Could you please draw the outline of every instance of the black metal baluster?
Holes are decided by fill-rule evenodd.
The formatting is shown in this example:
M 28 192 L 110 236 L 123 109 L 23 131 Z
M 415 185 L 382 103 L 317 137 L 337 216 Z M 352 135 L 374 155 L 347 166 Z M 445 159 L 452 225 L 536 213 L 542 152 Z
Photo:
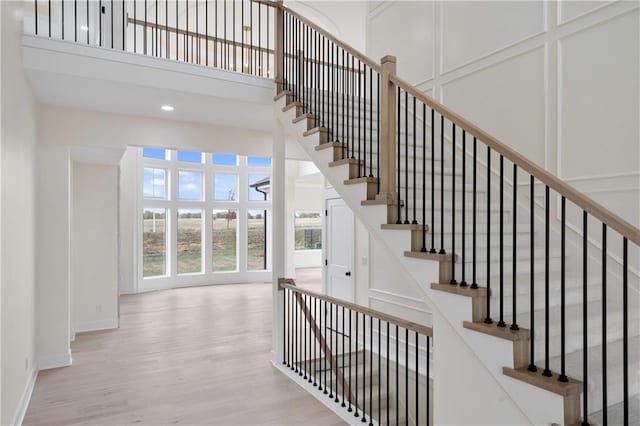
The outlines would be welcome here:
M 430 424 L 430 338 L 427 334 L 426 339 L 426 393 L 426 411 L 425 416 L 427 426 Z
M 351 130 L 352 152 L 352 156 L 351 158 L 355 159 L 355 109 L 356 95 L 356 91 L 355 84 L 356 86 L 355 65 L 355 59 L 353 55 L 351 55 L 351 72 L 352 80 L 351 84 L 352 88 L 352 99 L 351 106 L 352 104 L 351 119 Z
M 409 359 L 409 331 L 405 327 L 405 422 L 409 422 L 409 373 L 408 369 Z
M 439 254 L 446 254 L 444 247 L 444 213 L 445 215 L 444 206 L 444 116 L 441 115 L 441 122 L 440 126 L 441 134 L 441 156 L 440 163 L 441 167 L 440 170 L 441 174 L 440 179 L 441 188 L 440 207 L 440 247 Z
M 606 426 L 608 421 L 607 373 L 607 341 L 606 337 L 607 325 L 607 225 L 603 223 L 602 226 L 602 306 L 602 376 L 602 396 L 603 418 L 603 426 Z
M 100 0 L 99 3 L 99 11 L 98 9 L 99 17 L 99 46 L 102 47 L 102 1 Z M 51 37 L 51 1 L 49 0 L 49 37 Z
M 332 355 L 335 351 L 335 347 L 333 345 L 333 304 L 330 304 L 329 311 L 329 332 L 332 333 L 328 336 L 329 338 L 329 351 Z M 329 398 L 333 398 L 333 362 L 331 358 L 329 361 L 329 370 L 330 368 L 329 375 Z
M 503 155 L 500 155 L 500 161 L 499 166 L 500 170 L 499 195 L 499 212 L 500 216 L 499 221 L 499 286 L 500 290 L 499 303 L 499 320 L 497 324 L 498 327 L 505 327 L 506 325 L 504 318 L 504 213 L 504 159 Z M 486 207 L 490 210 L 490 204 Z M 513 259 L 513 260 L 515 264 L 515 259 Z
M 408 100 L 408 93 L 405 89 L 405 112 L 404 116 L 405 134 L 405 168 L 404 172 L 405 178 L 405 217 L 404 224 L 409 224 L 409 178 L 409 152 L 408 129 L 408 109 L 409 105 Z
M 77 0 L 74 0 L 74 42 L 78 42 L 77 35 Z M 135 19 L 135 5 L 136 3 L 134 1 L 134 21 Z M 37 33 L 37 26 L 36 28 L 36 35 Z M 134 36 L 135 38 L 135 34 L 134 32 Z M 36 21 L 37 23 L 37 18 Z
M 431 108 L 431 227 L 430 231 L 431 235 L 431 247 L 429 252 L 434 254 L 436 253 L 435 244 L 435 110 Z
M 38 35 L 38 1 L 36 0 L 34 0 L 34 14 L 35 30 L 35 34 Z
M 294 306 L 294 350 L 294 358 L 292 368 L 292 370 L 295 365 L 294 373 L 299 373 L 299 368 L 298 364 L 299 358 L 299 313 L 298 294 L 294 292 L 294 298 L 293 302 Z
M 327 350 L 327 345 L 326 341 L 327 333 L 326 319 L 327 315 L 326 308 L 326 301 L 324 301 L 324 310 L 321 304 L 321 311 L 322 321 L 324 325 L 324 346 L 322 349 L 324 354 L 322 364 L 322 370 L 320 376 L 320 383 L 319 390 L 323 391 L 323 382 L 324 384 L 324 394 L 328 393 L 327 389 L 326 376 L 326 368 L 328 355 Z
M 346 407 L 345 400 L 345 376 L 344 374 L 345 356 L 345 309 L 343 305 L 342 310 L 342 354 L 341 358 L 342 362 L 342 407 Z
M 395 403 L 396 425 L 400 424 L 399 423 L 399 411 L 398 413 L 399 407 L 399 341 L 399 327 L 396 323 L 396 340 L 395 344 L 396 352 L 395 356 L 396 361 L 395 376 L 396 381 L 395 386 L 395 393 L 396 399 Z
M 382 333 L 381 326 L 381 320 L 382 319 L 378 318 L 378 391 L 378 423 L 380 424 L 382 419 L 381 418 L 381 394 L 380 390 L 381 386 L 381 380 L 380 376 L 381 372 L 381 331 Z
M 377 121 L 376 142 L 377 146 L 376 157 L 376 163 L 377 185 L 377 191 L 378 195 L 380 191 L 380 74 L 377 74 L 377 81 L 376 85 L 377 93 Z
M 287 323 L 288 325 L 288 336 L 287 359 L 287 368 L 293 368 L 292 364 L 293 358 L 293 324 L 292 322 L 293 318 L 293 309 L 292 300 L 293 290 L 288 292 L 287 304 L 289 308 L 288 311 Z
M 270 51 L 269 53 L 270 47 L 270 12 L 271 8 L 267 6 L 266 13 L 266 60 L 267 78 L 271 77 L 270 66 Z
M 461 243 L 462 258 L 461 267 L 461 278 L 460 287 L 467 287 L 468 285 L 466 281 L 466 232 L 466 173 L 466 132 L 463 128 L 462 133 L 462 187 L 461 191 L 462 203 Z
M 358 153 L 357 157 L 358 163 L 358 171 L 357 178 L 361 177 L 361 160 L 362 156 L 361 137 L 361 122 L 362 118 L 361 114 L 362 100 L 362 96 L 361 92 L 362 86 L 361 62 L 362 61 L 358 60 L 358 71 L 357 69 L 358 77 L 358 94 L 357 98 L 358 106 L 358 122 L 357 126 L 358 130 Z M 363 408 L 363 415 L 364 413 L 364 406 Z
M 491 293 L 490 286 L 490 264 L 491 244 L 490 246 L 491 234 L 490 232 L 491 228 L 490 214 L 491 196 L 491 150 L 490 146 L 487 146 L 487 216 L 487 254 L 486 277 L 486 311 L 486 317 L 483 323 L 489 324 L 493 323 L 490 310 L 490 297 Z
M 477 278 L 477 257 L 476 259 L 477 251 L 477 204 L 476 206 L 477 198 L 477 140 L 474 135 L 473 142 L 473 165 L 472 210 L 472 283 L 470 288 L 474 289 L 478 289 Z
M 366 316 L 363 312 L 363 364 L 362 369 L 363 367 L 363 376 L 362 380 L 363 384 L 363 400 L 361 409 L 362 413 L 362 418 L 361 420 L 363 423 L 366 422 L 366 409 L 367 407 L 366 402 L 366 382 L 367 374 L 366 368 L 367 364 L 366 362 L 367 358 L 366 353 L 367 355 L 366 346 Z
M 349 386 L 351 390 L 351 377 L 352 367 L 351 363 L 352 355 L 352 348 L 353 346 L 351 338 L 352 334 L 352 318 L 351 314 L 352 310 L 350 308 L 349 311 L 349 335 L 348 339 L 349 343 L 349 347 L 348 351 L 349 355 L 349 368 L 348 372 L 349 376 Z M 347 411 L 352 413 L 352 406 L 351 393 L 349 394 L 348 403 L 348 407 Z
M 426 234 L 427 230 L 426 219 L 426 212 L 427 208 L 426 203 L 426 176 L 427 172 L 426 167 L 426 105 L 422 103 L 423 108 L 422 115 L 422 130 L 423 134 L 422 149 L 422 237 L 421 252 L 427 252 L 426 243 Z
M 582 319 L 583 331 L 583 411 L 583 425 L 588 425 L 588 366 L 588 335 L 587 331 L 588 327 L 588 293 L 587 289 L 588 281 L 587 275 L 588 271 L 588 223 L 587 225 L 588 216 L 587 212 L 583 210 L 583 237 L 582 252 L 583 296 L 583 315 Z
M 535 277 L 534 264 L 535 260 L 533 255 L 534 251 L 534 231 L 535 217 L 534 213 L 535 191 L 534 193 L 535 185 L 535 179 L 533 175 L 530 175 L 530 255 L 530 329 L 530 362 L 528 367 L 528 371 L 535 372 L 537 371 L 537 367 L 535 363 L 535 311 L 534 313 L 535 303 L 534 283 Z
M 373 395 L 372 391 L 373 387 L 372 383 L 373 367 L 373 317 L 370 316 L 370 337 L 369 364 L 370 368 L 369 373 L 369 409 L 370 407 L 369 414 L 370 426 L 374 425 L 373 424 Z
M 159 53 L 159 47 L 158 26 L 158 0 L 156 0 L 155 8 L 156 12 L 155 23 L 154 21 L 155 29 L 155 35 L 156 39 L 155 46 L 155 55 L 157 56 L 161 56 Z M 197 0 L 196 4 L 196 8 L 197 8 L 198 2 Z M 196 27 L 198 28 L 197 24 Z
M 401 98 L 401 90 L 399 85 L 397 88 L 397 120 L 396 124 L 397 130 L 397 139 L 396 143 L 397 147 L 397 197 L 398 195 L 397 204 L 397 219 L 396 224 L 402 224 L 401 215 L 402 212 L 401 207 L 401 203 L 399 198 L 401 194 L 401 166 L 401 138 L 400 134 L 401 124 L 401 110 L 400 106 Z
M 369 131 L 370 129 L 369 138 L 370 143 L 369 154 L 369 177 L 374 177 L 373 172 L 373 71 L 371 67 L 369 67 Z
M 366 68 L 363 63 L 362 71 L 360 68 L 361 64 L 359 60 L 359 75 L 365 74 L 363 75 L 364 82 L 364 86 L 362 87 L 362 91 L 364 95 L 359 99 L 359 103 L 361 106 L 359 109 L 360 114 L 359 119 L 359 128 L 362 127 L 362 132 L 364 137 L 362 145 L 363 146 L 362 159 L 362 166 L 363 174 L 360 176 L 366 176 L 367 160 L 367 152 L 366 117 L 366 93 L 367 81 Z M 359 169 L 360 171 L 360 164 Z
M 64 8 L 65 0 L 61 0 L 61 36 L 62 40 L 65 40 L 65 15 Z M 124 20 L 124 3 L 123 1 L 123 22 Z M 123 34 L 124 32 L 124 27 L 125 29 L 124 21 L 123 23 Z M 123 38 L 123 51 L 124 49 L 124 36 Z M 112 8 L 112 19 L 113 17 L 113 6 Z M 37 21 L 37 12 L 36 14 L 36 23 Z M 113 30 L 112 32 L 112 39 L 113 37 Z
M 456 222 L 455 199 L 455 178 L 456 156 L 456 127 L 455 123 L 452 123 L 452 171 L 451 176 L 452 190 L 451 192 L 452 196 L 451 200 L 452 204 L 451 209 L 452 209 L 451 216 L 452 237 L 451 242 L 452 242 L 451 255 L 451 276 L 450 285 L 457 285 L 457 281 L 455 278 L 455 226 Z M 443 204 L 442 208 L 444 213 L 445 208 Z
M 216 67 L 218 66 L 218 61 L 217 57 L 218 49 L 217 50 L 218 44 L 218 2 L 219 1 L 215 0 L 214 5 L 214 35 L 215 33 L 214 39 L 213 62 L 213 66 Z M 285 15 L 285 22 L 288 22 L 284 25 L 285 39 L 289 40 L 290 34 L 289 36 L 290 17 Z M 176 5 L 176 12 L 178 11 L 177 4 Z M 285 57 L 287 55 L 283 55 L 283 62 Z M 285 74 L 287 74 L 287 70 L 285 67 Z M 176 23 L 178 20 L 177 15 L 176 17 Z M 285 46 L 288 46 L 288 42 Z M 177 45 L 175 49 L 177 50 Z M 177 51 L 176 55 L 177 58 Z
M 628 426 L 629 424 L 629 390 L 628 379 L 629 375 L 628 370 L 628 291 L 628 240 L 625 236 L 623 239 L 623 301 L 622 300 L 623 306 L 623 425 Z
M 143 44 L 144 42 L 143 53 L 145 55 L 147 55 L 147 50 L 148 44 L 147 39 L 148 35 L 147 28 L 147 17 L 148 9 L 147 0 L 145 0 L 144 3 L 144 23 Z M 188 29 L 188 0 L 187 1 L 187 31 Z
M 287 361 L 287 332 L 287 300 L 286 296 L 287 294 L 287 290 L 285 287 L 283 290 L 283 348 L 283 365 L 286 365 Z
M 305 318 L 306 317 L 305 312 L 307 308 L 307 295 L 305 294 L 303 298 L 304 302 L 304 306 L 302 310 L 303 338 L 303 364 L 304 370 L 303 379 L 307 380 L 307 375 L 308 367 L 307 363 L 309 358 L 308 354 L 308 350 L 307 343 L 308 343 L 307 336 L 307 322 Z
M 565 314 L 565 270 L 566 272 L 565 263 L 565 242 L 566 212 L 566 201 L 564 195 L 561 198 L 561 307 L 561 355 L 561 371 L 558 380 L 562 382 L 568 382 L 568 379 L 565 373 L 566 362 L 565 351 L 565 339 L 566 341 L 565 330 L 566 323 Z
M 179 4 L 177 0 L 176 2 L 176 57 L 176 61 L 180 60 L 179 59 L 179 51 L 178 47 L 179 43 Z M 216 20 L 216 37 L 217 35 L 217 18 Z M 217 0 L 216 1 L 216 15 L 217 13 Z M 135 26 L 134 29 L 135 31 Z
M 419 336 L 417 332 L 415 332 L 415 424 L 418 425 L 420 424 L 419 419 L 419 340 Z
M 416 217 L 416 212 L 417 198 L 416 193 L 417 189 L 416 178 L 417 171 L 416 164 L 416 158 L 417 154 L 416 149 L 416 98 L 417 97 L 413 96 L 413 217 L 412 224 L 418 224 Z
M 549 266 L 549 254 L 550 236 L 549 238 L 550 226 L 549 213 L 550 207 L 549 188 L 547 184 L 545 187 L 545 366 L 542 375 L 550 378 L 552 374 L 549 368 L 549 292 L 549 273 L 550 275 Z M 533 258 L 534 254 L 532 251 L 531 255 Z
M 91 43 L 90 42 L 90 34 L 91 28 L 89 24 L 89 0 L 87 0 L 86 3 L 86 17 L 87 35 L 87 44 Z
M 314 298 L 314 320 L 311 328 L 313 332 L 314 336 L 313 345 L 313 386 L 316 387 L 318 386 L 317 379 L 317 374 L 319 366 L 319 353 L 320 349 L 319 345 L 318 326 L 318 308 L 317 310 L 318 298 Z
M 358 396 L 358 351 L 359 353 L 358 344 L 359 340 L 358 337 L 359 333 L 358 320 L 359 314 L 356 310 L 355 315 L 355 373 L 355 411 L 354 416 L 359 418 L 358 403 L 359 403 Z
M 519 330 L 519 327 L 517 323 L 517 301 L 516 280 L 517 266 L 516 262 L 517 242 L 517 173 L 517 166 L 514 162 L 513 167 L 513 212 L 512 235 L 512 323 L 510 327 L 511 330 Z M 532 293 L 531 297 L 533 297 Z
M 308 342 L 309 346 L 307 354 L 307 372 L 306 374 L 308 378 L 309 383 L 312 383 L 311 370 L 311 366 L 313 359 L 312 335 L 311 308 L 311 304 L 312 298 L 310 295 L 309 300 L 309 304 L 308 308 L 305 303 L 306 312 L 308 312 L 308 315 L 306 323 L 308 328 Z
M 387 409 L 386 414 L 386 424 L 389 425 L 390 423 L 390 408 L 389 399 L 390 391 L 389 387 L 390 371 L 390 359 L 389 355 L 390 341 L 390 324 L 387 320 L 386 323 L 386 380 L 385 378 L 386 384 L 386 405 Z

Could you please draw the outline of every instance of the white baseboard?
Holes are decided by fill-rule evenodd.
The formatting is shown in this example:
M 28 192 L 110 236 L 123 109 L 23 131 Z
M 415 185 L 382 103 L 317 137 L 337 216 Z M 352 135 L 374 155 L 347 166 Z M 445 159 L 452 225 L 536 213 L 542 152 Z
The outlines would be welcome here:
M 117 329 L 119 326 L 119 322 L 117 318 L 110 319 L 100 320 L 77 323 L 73 325 L 73 330 L 74 334 L 77 333 L 113 329 Z
M 67 354 L 52 356 L 44 357 L 39 359 L 38 366 L 39 370 L 43 370 L 55 368 L 66 367 L 72 365 L 72 361 L 71 350 Z
M 29 376 L 15 413 L 13 419 L 11 423 L 12 426 L 21 426 L 28 408 L 29 404 L 33 391 L 38 373 L 39 369 L 34 368 Z

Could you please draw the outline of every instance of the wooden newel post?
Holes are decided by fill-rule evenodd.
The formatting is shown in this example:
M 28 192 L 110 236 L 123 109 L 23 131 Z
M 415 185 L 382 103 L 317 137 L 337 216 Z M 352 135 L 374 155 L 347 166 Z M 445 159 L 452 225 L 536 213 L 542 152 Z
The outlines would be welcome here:
M 386 55 L 381 60 L 380 109 L 380 191 L 377 198 L 388 202 L 388 223 L 396 223 L 396 209 L 393 205 L 398 202 L 398 195 L 396 191 L 396 155 L 395 142 L 396 120 L 396 109 L 395 84 L 390 80 L 390 76 L 395 75 L 396 71 L 396 56 Z
M 274 8 L 274 15 L 275 33 L 273 50 L 274 52 L 273 58 L 275 74 L 274 75 L 274 79 L 276 83 L 276 91 L 279 93 L 284 90 L 284 11 L 281 6 L 283 0 L 276 0 L 276 4 Z

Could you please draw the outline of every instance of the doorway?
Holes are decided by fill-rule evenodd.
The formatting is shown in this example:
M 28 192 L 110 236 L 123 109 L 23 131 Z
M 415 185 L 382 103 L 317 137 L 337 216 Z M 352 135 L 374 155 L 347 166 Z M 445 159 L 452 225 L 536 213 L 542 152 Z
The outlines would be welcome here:
M 326 199 L 326 271 L 325 278 L 326 294 L 353 303 L 355 299 L 354 250 L 354 233 L 355 221 L 353 213 L 341 198 Z

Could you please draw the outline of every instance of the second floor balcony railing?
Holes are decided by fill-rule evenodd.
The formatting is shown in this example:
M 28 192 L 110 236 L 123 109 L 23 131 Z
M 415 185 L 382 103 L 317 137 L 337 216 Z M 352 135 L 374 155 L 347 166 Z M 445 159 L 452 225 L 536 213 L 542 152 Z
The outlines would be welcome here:
M 231 1 L 219 0 L 115 0 L 38 0 L 25 3 L 24 32 L 28 34 L 96 46 L 233 71 L 269 78 L 273 78 L 274 56 L 274 7 L 266 2 L 250 0 Z

